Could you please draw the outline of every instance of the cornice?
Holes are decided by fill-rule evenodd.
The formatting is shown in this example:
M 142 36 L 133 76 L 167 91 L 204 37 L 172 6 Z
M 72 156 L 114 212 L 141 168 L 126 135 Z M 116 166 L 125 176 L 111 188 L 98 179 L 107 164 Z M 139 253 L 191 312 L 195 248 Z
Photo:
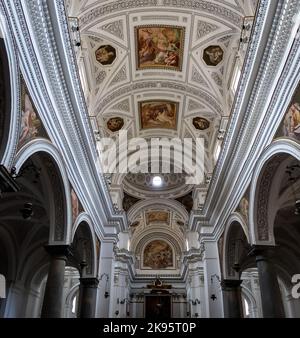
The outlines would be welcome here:
M 210 210 L 208 210 L 210 205 L 214 205 L 212 197 L 216 197 L 222 188 L 220 185 L 227 177 L 222 173 L 227 170 L 229 162 L 236 156 L 233 152 L 234 147 L 236 147 L 236 142 L 239 135 L 243 135 L 245 130 L 245 125 L 249 117 L 249 108 L 243 111 L 242 108 L 247 106 L 252 94 L 252 99 L 255 93 L 255 87 L 259 81 L 256 79 L 260 76 L 258 65 L 255 69 L 255 64 L 259 65 L 258 56 L 262 59 L 264 55 L 258 53 L 259 50 L 265 50 L 265 57 L 267 54 L 267 48 L 264 44 L 269 32 L 265 27 L 265 25 L 268 19 L 268 16 L 273 18 L 274 11 L 271 12 L 268 6 L 269 2 L 265 0 L 262 0 L 259 7 L 257 17 L 253 27 L 252 40 L 249 46 L 245 60 L 245 62 L 240 81 L 239 86 L 232 109 L 230 122 L 224 139 L 222 149 L 216 166 L 211 181 L 204 210 L 205 215 L 209 214 Z M 276 27 L 278 20 L 278 18 L 274 20 L 274 26 Z M 265 36 L 263 35 L 265 31 Z
M 155 207 L 158 210 L 165 209 L 163 210 L 169 209 L 175 212 L 181 216 L 183 220 L 187 220 L 188 218 L 188 213 L 184 207 L 181 203 L 175 200 L 173 200 L 157 198 L 156 200 L 143 200 L 139 201 L 132 206 L 128 211 L 127 215 L 129 220 L 134 220 L 137 215 L 146 210 L 150 208 L 154 209 Z
M 62 0 L 58 0 L 50 3 L 44 0 L 22 3 L 17 0 L 13 2 L 4 2 L 8 13 L 9 20 L 15 35 L 20 55 L 20 60 L 23 71 L 32 95 L 35 99 L 39 113 L 52 141 L 61 152 L 65 160 L 69 177 L 82 203 L 91 216 L 96 227 L 96 232 L 101 239 L 106 236 L 105 226 L 110 220 L 114 221 L 118 229 L 126 228 L 126 219 L 124 215 L 115 216 L 107 187 L 102 176 L 98 173 L 97 162 L 97 153 L 89 124 L 77 70 L 72 52 Z
M 114 246 L 114 249 L 115 261 L 118 262 L 126 264 L 127 270 L 125 270 L 129 273 L 130 281 L 133 281 L 136 275 L 135 264 L 135 259 L 132 253 L 132 252 L 129 251 L 125 249 L 120 249 L 116 246 Z
M 289 58 L 281 75 L 264 119 L 255 140 L 254 147 L 252 148 L 248 158 L 246 158 L 241 176 L 242 178 L 238 184 L 236 192 L 233 196 L 229 197 L 226 202 L 230 202 L 232 204 L 226 209 L 224 208 L 219 220 L 215 220 L 223 227 L 218 227 L 214 229 L 214 235 L 217 239 L 220 237 L 224 227 L 224 223 L 228 217 L 230 212 L 234 211 L 237 205 L 245 192 L 251 181 L 253 173 L 257 163 L 266 147 L 271 144 L 287 109 L 293 96 L 300 79 L 300 40 L 299 36 L 295 41 L 294 45 L 289 54 Z
M 2 22 L 1 27 L 5 36 L 4 42 L 5 40 L 6 49 L 9 61 L 10 73 L 11 99 L 11 119 L 9 135 L 8 137 L 9 141 L 1 162 L 7 169 L 13 167 L 14 157 L 17 152 L 17 146 L 19 138 L 21 121 L 21 116 L 20 112 L 21 106 L 20 89 L 20 83 L 19 62 L 17 52 L 17 46 L 14 37 L 12 29 L 9 23 L 3 2 L 0 2 L 0 13 Z
M 193 248 L 188 251 L 183 253 L 182 262 L 183 265 L 188 265 L 186 264 L 197 262 L 197 263 L 201 262 L 203 258 L 204 248 L 203 246 L 201 249 L 199 249 Z
M 180 8 L 181 11 L 186 10 L 192 11 L 197 13 L 198 11 L 210 15 L 216 15 L 229 22 L 236 27 L 240 27 L 242 23 L 242 16 L 237 7 L 224 2 L 223 0 L 219 0 L 216 4 L 211 1 L 197 0 L 192 1 L 188 0 L 165 0 L 161 1 L 155 0 L 134 0 L 130 1 L 124 0 L 118 0 L 113 2 L 96 6 L 88 6 L 84 8 L 84 11 L 80 18 L 80 24 L 83 29 L 90 23 L 111 14 L 119 14 L 126 11 L 146 8 L 153 11 L 169 10 Z
M 243 77 L 241 81 L 228 131 L 224 143 L 221 155 L 213 176 L 202 218 L 208 219 L 210 224 L 215 226 L 213 234 L 207 234 L 208 237 L 218 237 L 225 222 L 229 215 L 234 209 L 249 183 L 254 166 L 263 149 L 270 143 L 286 109 L 294 88 L 299 80 L 299 37 L 291 50 L 291 38 L 293 17 L 297 11 L 298 2 L 294 1 L 289 4 L 281 3 L 277 9 L 269 34 L 261 22 L 267 19 L 262 17 L 272 15 L 265 6 L 262 0 L 255 28 L 253 42 L 249 49 Z M 253 63 L 258 61 L 254 58 L 257 48 L 264 49 L 264 55 L 257 73 L 254 86 L 250 91 L 249 86 L 250 75 L 253 70 Z M 262 33 L 269 35 L 269 39 L 265 43 L 265 48 L 261 45 Z M 247 91 L 249 95 L 248 104 L 243 114 L 242 108 L 245 103 Z M 196 220 L 201 224 L 201 219 L 196 217 L 190 228 L 197 228 Z M 283 19 L 283 24 L 278 24 L 280 19 Z M 242 116 L 242 121 L 238 121 L 238 116 Z
M 60 0 L 55 0 L 55 14 L 59 21 L 59 26 L 64 49 L 65 59 L 67 63 L 67 68 L 64 74 L 70 74 L 71 78 L 72 86 L 75 96 L 77 100 L 78 107 L 79 121 L 84 123 L 84 129 L 83 127 L 84 135 L 83 140 L 88 142 L 85 152 L 86 157 L 93 155 L 91 163 L 95 163 L 98 159 L 98 155 L 96 147 L 96 143 L 93 134 L 82 89 L 76 60 L 70 38 L 67 17 L 65 13 L 64 1 Z M 109 189 L 105 181 L 104 175 L 100 174 L 100 168 L 96 166 L 97 167 L 92 168 L 95 173 L 96 183 L 98 183 L 98 193 L 100 193 L 102 202 L 101 205 L 105 205 L 109 213 L 108 217 L 114 222 L 119 225 L 122 229 L 126 228 L 127 221 L 125 215 L 121 213 L 115 214 L 110 197 Z M 70 95 L 73 95 L 72 91 Z
M 97 102 L 94 109 L 97 114 L 101 114 L 106 108 L 118 102 L 123 97 L 125 97 L 130 94 L 148 91 L 169 91 L 176 92 L 191 96 L 194 99 L 198 101 L 204 101 L 216 114 L 220 116 L 223 114 L 223 110 L 218 101 L 209 91 L 202 88 L 198 88 L 184 83 L 180 83 L 172 81 L 162 81 L 148 80 L 146 81 L 138 81 L 134 83 L 124 85 L 110 92 L 110 94 L 106 96 Z

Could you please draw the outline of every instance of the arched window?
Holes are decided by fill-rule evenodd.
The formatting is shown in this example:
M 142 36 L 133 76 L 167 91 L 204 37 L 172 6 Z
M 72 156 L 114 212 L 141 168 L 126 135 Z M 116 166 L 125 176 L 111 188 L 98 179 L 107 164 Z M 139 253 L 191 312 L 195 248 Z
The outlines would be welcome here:
M 249 306 L 248 302 L 244 297 L 244 306 L 245 314 L 244 314 L 247 319 L 250 315 Z
M 72 311 L 71 309 L 72 313 L 72 314 L 76 314 L 77 299 L 77 295 L 73 298 L 72 305 Z

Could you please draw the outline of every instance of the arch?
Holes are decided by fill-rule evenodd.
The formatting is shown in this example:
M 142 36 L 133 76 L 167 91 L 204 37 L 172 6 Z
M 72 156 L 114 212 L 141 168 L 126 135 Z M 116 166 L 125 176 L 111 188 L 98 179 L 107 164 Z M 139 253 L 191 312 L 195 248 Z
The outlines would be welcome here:
M 300 159 L 300 144 L 293 140 L 284 138 L 276 140 L 268 147 L 264 151 L 258 161 L 252 179 L 250 190 L 249 213 L 249 222 L 250 238 L 251 244 L 262 245 L 275 245 L 274 228 L 274 224 L 270 221 L 270 217 L 268 217 L 268 210 L 269 194 L 271 189 L 275 171 L 276 171 L 285 157 L 289 155 L 299 161 Z
M 161 94 L 162 88 L 166 88 L 162 91 L 165 93 L 173 93 L 175 92 L 184 96 L 188 94 L 191 98 L 207 105 L 214 113 L 218 117 L 222 115 L 222 108 L 215 97 L 207 90 L 199 87 L 196 91 L 191 88 L 191 86 L 182 85 L 178 86 L 177 82 L 169 81 L 161 81 L 160 94 Z M 108 109 L 113 105 L 130 94 L 133 95 L 138 95 L 141 91 L 145 92 L 146 91 L 153 96 L 157 97 L 157 89 L 153 91 L 153 86 L 156 87 L 156 82 L 152 80 L 148 81 L 139 81 L 139 84 L 133 89 L 132 84 L 122 86 L 122 91 L 124 94 L 120 96 L 120 88 L 116 88 L 102 99 L 98 101 L 96 109 L 100 113 Z M 164 95 L 158 95 L 160 96 L 158 98 L 165 99 Z M 168 89 L 168 87 L 173 89 Z
M 249 230 L 244 218 L 239 212 L 233 212 L 228 218 L 225 227 L 224 235 L 225 237 L 227 233 L 228 235 L 229 226 L 234 222 L 238 222 L 243 230 L 248 242 L 250 243 L 250 241 Z
M 249 244 L 249 238 L 248 229 L 246 224 L 243 218 L 240 214 L 236 212 L 230 215 L 226 223 L 224 234 L 223 257 L 223 263 L 222 261 L 223 269 L 224 279 L 239 279 L 239 271 L 235 271 L 232 266 L 236 263 L 243 263 L 239 261 L 245 253 L 245 246 Z M 237 241 L 240 244 L 236 245 Z
M 36 242 L 32 244 L 29 248 L 20 252 L 22 256 L 22 260 L 19 261 L 21 266 L 18 271 L 18 279 L 23 281 L 23 282 L 26 287 L 30 287 L 34 283 L 38 282 L 37 276 L 41 277 L 39 283 L 44 279 L 48 272 L 46 268 L 49 264 L 49 259 L 47 254 L 43 247 L 43 241 L 41 240 L 40 242 Z M 38 272 L 41 274 L 39 276 Z M 38 286 L 39 284 L 34 284 Z
M 0 52 L 4 57 L 4 66 L 5 78 L 10 80 L 5 82 L 5 90 L 9 91 L 7 99 L 10 101 L 6 103 L 5 111 L 9 112 L 5 116 L 9 116 L 9 121 L 5 121 L 6 129 L 6 134 L 3 140 L 0 137 L 0 157 L 1 163 L 7 168 L 11 168 L 17 147 L 20 123 L 20 110 L 19 106 L 20 98 L 20 78 L 18 68 L 18 61 L 17 52 L 15 48 L 14 38 L 7 22 L 7 17 L 1 14 L 0 26 L 0 30 L 4 37 L 4 43 L 1 47 Z
M 299 255 L 300 252 L 299 247 L 299 243 L 298 222 L 291 221 L 291 225 L 287 229 L 286 224 L 282 225 L 280 221 L 278 224 L 276 220 L 274 227 L 274 233 L 276 240 L 277 247 L 275 256 L 276 260 L 274 262 L 277 267 L 277 271 L 278 275 L 281 275 L 283 280 L 285 280 L 287 284 L 291 285 L 291 279 L 293 275 L 298 273 L 300 268 Z M 276 226 L 279 225 L 279 227 Z
M 66 297 L 65 306 L 65 317 L 67 317 L 67 309 L 68 311 L 71 307 L 72 309 L 72 302 L 74 298 L 79 292 L 80 283 L 76 283 L 76 284 L 72 286 L 72 287 L 69 291 Z
M 180 255 L 183 250 L 183 243 L 180 243 L 180 237 L 173 234 L 168 231 L 164 232 L 160 229 L 155 228 L 151 230 L 146 232 L 147 233 L 143 232 L 139 238 L 135 240 L 135 242 L 130 244 L 132 245 L 131 250 L 137 254 L 142 254 L 144 249 L 147 244 L 153 240 L 158 239 L 163 240 L 171 244 L 172 247 L 177 255 Z
M 257 313 L 258 307 L 257 302 L 254 296 L 250 290 L 244 285 L 242 283 L 241 287 L 242 297 L 244 297 L 248 303 L 251 308 L 253 312 L 252 314 L 254 315 L 255 314 L 257 318 Z
M 139 212 L 140 213 L 150 207 L 159 206 L 157 207 L 162 208 L 164 207 L 172 210 L 178 213 L 183 220 L 187 220 L 189 219 L 189 215 L 187 211 L 181 203 L 175 200 L 161 199 L 155 199 L 155 201 L 151 200 L 143 200 L 136 203 L 129 209 L 128 214 L 128 220 L 129 220 L 133 221 Z
M 55 220 L 50 226 L 50 230 L 49 243 L 52 244 L 60 242 L 61 243 L 69 244 L 71 240 L 72 218 L 72 214 L 71 193 L 70 186 L 64 162 L 60 154 L 56 148 L 49 141 L 42 139 L 36 139 L 31 141 L 24 145 L 17 154 L 15 160 L 15 166 L 18 173 L 22 166 L 31 156 L 36 154 L 43 153 L 47 154 L 51 158 L 59 176 L 59 180 L 61 181 L 63 197 L 65 204 L 64 206 L 65 216 L 64 224 L 61 225 L 62 229 L 57 229 L 57 224 L 55 224 Z M 58 231 L 62 233 L 62 236 L 57 236 Z
M 79 290 L 80 283 L 76 283 L 76 284 L 72 286 L 72 287 L 69 291 L 69 292 L 66 297 L 66 303 L 69 304 L 70 304 L 71 301 L 73 297 Z
M 37 286 L 39 291 L 42 285 L 43 281 L 46 281 L 46 278 L 48 274 L 49 268 L 49 262 L 46 262 L 42 264 L 37 268 L 36 267 L 34 274 L 33 272 L 29 282 L 33 285 Z
M 90 245 L 91 245 L 89 249 L 90 251 L 90 257 L 87 257 L 89 261 L 87 262 L 91 268 L 91 270 L 87 270 L 87 275 L 92 275 L 90 276 L 96 277 L 97 275 L 97 253 L 96 236 L 94 228 L 93 223 L 90 217 L 86 212 L 81 212 L 83 213 L 80 213 L 75 221 L 72 231 L 72 241 L 73 243 L 76 233 L 84 226 L 82 230 L 88 238 L 89 240 Z

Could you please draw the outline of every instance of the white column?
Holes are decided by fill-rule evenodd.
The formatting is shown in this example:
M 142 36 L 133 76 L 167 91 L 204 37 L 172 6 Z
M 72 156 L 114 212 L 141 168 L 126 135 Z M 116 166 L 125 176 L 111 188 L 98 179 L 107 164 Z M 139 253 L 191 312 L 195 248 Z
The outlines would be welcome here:
M 118 185 L 116 185 L 112 184 L 111 186 L 110 184 L 110 189 L 109 189 L 112 201 L 115 206 L 117 206 L 118 209 L 121 210 L 123 209 L 123 205 L 122 204 L 124 196 L 123 189 L 123 188 Z
M 109 318 L 109 312 L 111 296 L 111 290 L 113 271 L 114 251 L 113 253 L 114 242 L 110 241 L 111 242 L 102 242 L 101 244 L 99 264 L 99 282 L 97 296 L 96 314 L 96 318 Z
M 195 231 L 186 230 L 185 237 L 186 235 L 187 247 L 187 251 L 194 248 L 197 249 L 201 248 L 200 247 L 199 237 L 199 233 Z
M 192 263 L 190 266 L 190 292 L 188 301 L 190 301 L 191 318 L 195 318 L 197 317 L 201 318 L 205 317 L 205 304 L 204 306 L 205 300 L 203 298 L 203 289 L 204 285 L 203 274 L 202 268 L 196 267 Z
M 130 241 L 129 232 L 120 232 L 118 236 L 119 241 L 118 241 L 117 245 L 119 249 L 122 249 L 129 250 L 130 245 Z
M 208 301 L 208 299 L 206 297 L 206 293 L 204 272 L 202 270 L 202 272 L 199 277 L 200 283 L 199 282 L 200 300 L 201 301 L 200 308 L 201 318 L 205 318 L 206 316 L 206 304 Z
M 181 316 L 183 316 L 182 309 L 182 296 L 177 294 L 173 295 L 172 296 L 172 317 L 175 318 L 185 318 Z
M 223 303 L 223 299 L 221 291 L 221 287 L 218 279 L 222 278 L 221 276 L 218 251 L 217 242 L 211 242 L 205 241 L 204 243 L 205 247 L 204 256 L 203 255 L 204 273 L 205 297 L 206 301 L 205 317 L 214 318 L 224 318 Z M 212 299 L 211 297 L 214 295 L 216 298 Z
M 204 281 L 203 276 L 203 272 L 202 251 L 200 247 L 199 237 L 199 233 L 194 231 L 187 230 L 185 233 L 186 238 L 187 248 L 186 262 L 188 265 L 188 280 L 187 287 L 186 312 L 189 313 L 189 317 L 194 318 L 200 317 L 205 317 L 205 296 L 203 293 Z M 184 315 L 187 316 L 187 314 Z
M 187 298 L 182 295 L 180 299 L 181 299 L 180 306 L 180 318 L 187 318 L 188 307 Z
M 126 318 L 126 314 L 128 307 L 129 296 L 128 281 L 128 271 L 126 263 L 121 262 L 117 261 L 114 262 L 113 283 L 111 293 L 111 303 L 109 315 L 110 318 Z
M 141 294 L 134 294 L 130 308 L 131 309 L 130 316 L 132 318 L 144 318 L 144 296 Z

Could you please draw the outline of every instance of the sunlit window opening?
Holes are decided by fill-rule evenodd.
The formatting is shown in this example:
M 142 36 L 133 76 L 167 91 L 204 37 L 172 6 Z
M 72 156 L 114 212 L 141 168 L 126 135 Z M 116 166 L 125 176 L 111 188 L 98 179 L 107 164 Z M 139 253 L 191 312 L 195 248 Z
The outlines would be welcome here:
M 76 310 L 76 306 L 77 296 L 75 296 L 72 302 L 72 313 L 75 314 Z

